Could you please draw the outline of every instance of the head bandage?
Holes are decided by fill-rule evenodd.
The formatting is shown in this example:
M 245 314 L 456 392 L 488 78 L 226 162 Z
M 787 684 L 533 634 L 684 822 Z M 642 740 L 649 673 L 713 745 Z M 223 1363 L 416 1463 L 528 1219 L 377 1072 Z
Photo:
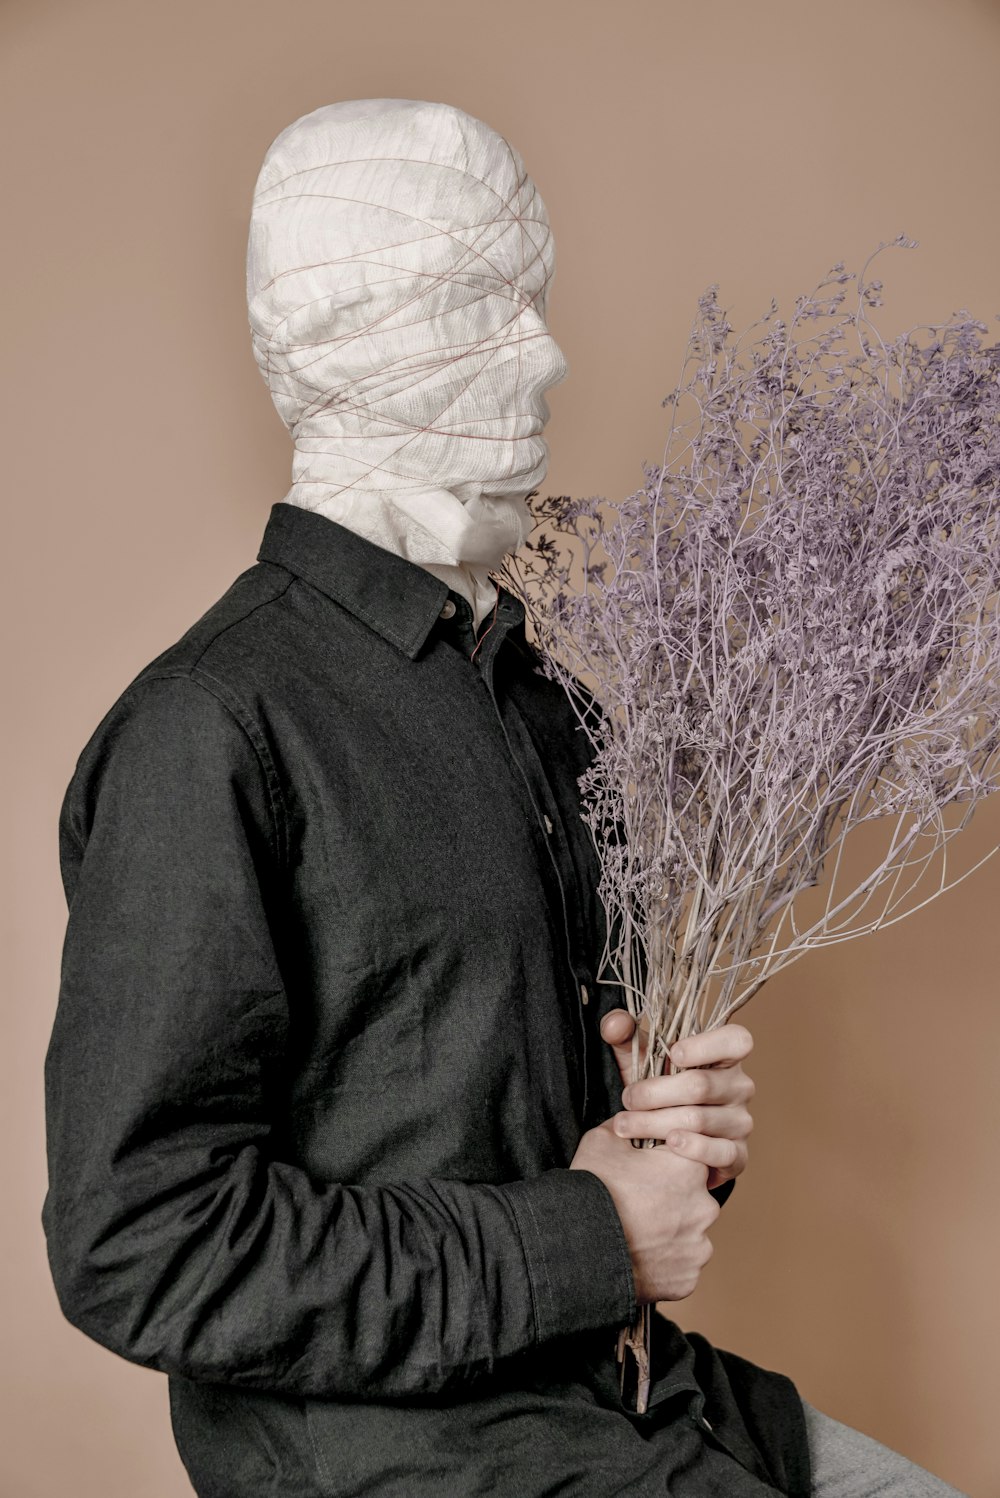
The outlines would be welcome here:
M 248 312 L 255 358 L 294 444 L 292 487 L 284 499 L 321 513 L 430 570 L 470 600 L 477 625 L 497 598 L 487 572 L 528 538 L 534 521 L 524 498 L 546 475 L 549 449 L 541 433 L 550 413 L 542 392 L 567 374 L 566 359 L 545 326 L 546 296 L 554 271 L 554 248 L 545 207 L 517 151 L 488 125 L 449 105 L 414 100 L 364 99 L 322 106 L 282 130 L 265 156 L 254 190 L 247 257 Z

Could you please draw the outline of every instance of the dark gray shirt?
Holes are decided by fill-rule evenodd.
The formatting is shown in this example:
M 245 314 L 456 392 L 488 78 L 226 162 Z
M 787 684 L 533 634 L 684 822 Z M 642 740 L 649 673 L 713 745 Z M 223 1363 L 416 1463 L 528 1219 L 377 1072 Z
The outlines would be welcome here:
M 279 501 L 271 511 L 257 559 L 203 616 L 136 676 L 101 720 L 79 756 L 58 820 L 60 861 L 69 910 L 58 1004 L 45 1070 L 49 1187 L 42 1212 L 53 1279 L 64 1315 L 85 1334 L 129 1360 L 167 1373 L 176 1442 L 198 1494 L 237 1498 L 270 1493 L 452 1498 L 632 1495 L 810 1493 L 802 1403 L 793 1383 L 656 1316 L 652 1404 L 642 1417 L 616 1383 L 616 1330 L 637 1312 L 628 1248 L 611 1194 L 592 1172 L 567 1169 L 582 1132 L 621 1108 L 618 1070 L 597 1026 L 621 991 L 595 978 L 605 933 L 598 864 L 576 784 L 593 751 L 561 686 L 545 677 L 525 635 L 523 605 L 506 589 L 476 638 L 469 604 L 429 572 L 322 516 Z

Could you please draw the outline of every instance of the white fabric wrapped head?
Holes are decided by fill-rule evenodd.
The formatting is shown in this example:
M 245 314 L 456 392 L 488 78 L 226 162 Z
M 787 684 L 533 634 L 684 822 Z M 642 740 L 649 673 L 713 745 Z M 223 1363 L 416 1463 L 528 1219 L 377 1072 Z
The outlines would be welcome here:
M 265 156 L 254 190 L 247 256 L 248 310 L 255 358 L 295 446 L 288 502 L 312 509 L 427 568 L 470 601 L 477 626 L 497 599 L 489 571 L 527 539 L 534 522 L 524 497 L 544 479 L 549 453 L 542 431 L 550 413 L 542 392 L 569 372 L 563 354 L 546 327 L 546 297 L 554 272 L 554 249 L 545 206 L 514 147 L 482 121 L 444 103 L 396 99 L 361 99 L 321 106 L 279 133 Z

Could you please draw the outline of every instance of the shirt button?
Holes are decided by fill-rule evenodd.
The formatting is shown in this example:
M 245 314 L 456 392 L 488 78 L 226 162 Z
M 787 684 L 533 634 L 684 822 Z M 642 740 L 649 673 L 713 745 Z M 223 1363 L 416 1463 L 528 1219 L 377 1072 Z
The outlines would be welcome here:
M 587 988 L 585 984 L 581 983 L 580 988 L 580 995 L 582 1004 L 585 1005 L 589 1003 L 589 997 Z
M 551 834 L 553 830 L 553 824 L 547 814 L 543 814 L 544 822 L 547 834 Z
M 456 603 L 451 599 L 447 599 L 440 611 L 439 617 L 446 619 L 450 618 L 456 613 Z

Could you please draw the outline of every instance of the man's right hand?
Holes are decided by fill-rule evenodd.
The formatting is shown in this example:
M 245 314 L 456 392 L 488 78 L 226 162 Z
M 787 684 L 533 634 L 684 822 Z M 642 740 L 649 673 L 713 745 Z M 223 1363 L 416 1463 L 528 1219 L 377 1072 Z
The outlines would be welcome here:
M 708 1165 L 685 1158 L 665 1146 L 639 1148 L 613 1131 L 613 1118 L 583 1133 L 569 1168 L 589 1170 L 604 1182 L 618 1211 L 630 1252 L 638 1303 L 685 1299 L 696 1288 L 700 1272 L 715 1250 L 707 1235 L 722 1209 L 707 1189 Z

